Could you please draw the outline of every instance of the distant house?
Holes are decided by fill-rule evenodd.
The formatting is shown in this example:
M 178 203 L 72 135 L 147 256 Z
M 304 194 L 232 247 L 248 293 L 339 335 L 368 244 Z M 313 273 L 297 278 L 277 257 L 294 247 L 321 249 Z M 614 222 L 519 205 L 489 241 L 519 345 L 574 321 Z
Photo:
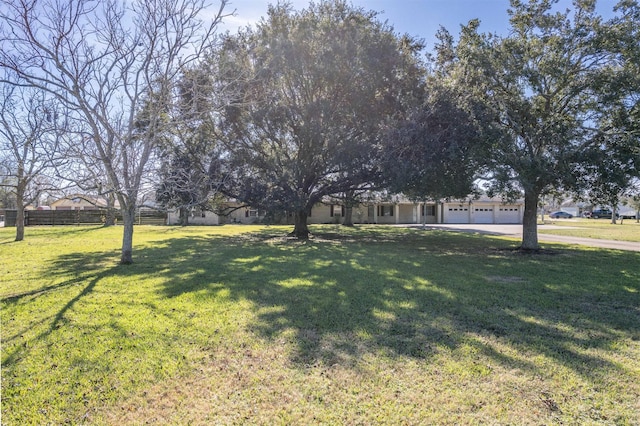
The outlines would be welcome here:
M 107 203 L 105 199 L 82 194 L 73 194 L 75 195 L 66 196 L 55 201 L 50 204 L 51 210 L 92 210 L 103 209 L 107 207 Z M 116 200 L 115 207 L 119 209 L 119 204 Z

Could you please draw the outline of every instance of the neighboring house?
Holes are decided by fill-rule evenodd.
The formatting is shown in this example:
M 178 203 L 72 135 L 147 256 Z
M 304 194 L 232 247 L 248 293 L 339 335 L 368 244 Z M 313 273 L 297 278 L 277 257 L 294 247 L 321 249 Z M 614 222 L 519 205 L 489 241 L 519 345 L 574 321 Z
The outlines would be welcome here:
M 369 224 L 433 224 L 437 223 L 448 224 L 521 224 L 525 206 L 521 200 L 511 203 L 503 203 L 501 199 L 487 197 L 476 200 L 463 200 L 443 202 L 414 203 L 399 196 L 392 201 L 375 202 L 359 204 L 353 208 L 352 217 L 354 223 Z M 197 224 L 208 224 L 241 223 L 245 224 L 270 222 L 288 224 L 293 223 L 293 215 L 285 215 L 275 218 L 267 218 L 266 212 L 231 201 L 227 203 L 226 214 L 217 215 L 211 212 L 195 213 L 190 217 L 190 223 Z M 314 224 L 342 223 L 346 208 L 341 204 L 318 203 L 312 209 L 307 223 Z M 176 211 L 173 215 L 176 219 L 170 219 L 169 224 L 176 224 L 180 222 Z
M 106 208 L 107 206 L 106 200 L 82 194 L 75 194 L 61 198 L 51 203 L 50 206 L 52 210 L 93 210 Z M 116 200 L 115 208 L 119 208 L 119 204 Z

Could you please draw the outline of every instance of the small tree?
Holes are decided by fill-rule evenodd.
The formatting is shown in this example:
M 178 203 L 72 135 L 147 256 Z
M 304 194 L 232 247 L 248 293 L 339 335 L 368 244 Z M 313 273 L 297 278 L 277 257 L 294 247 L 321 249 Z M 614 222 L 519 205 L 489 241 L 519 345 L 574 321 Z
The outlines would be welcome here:
M 194 206 L 207 211 L 214 209 L 216 195 L 219 185 L 215 171 L 214 171 L 219 148 L 214 131 L 214 118 L 222 102 L 223 89 L 217 90 L 210 72 L 211 57 L 202 63 L 185 71 L 177 84 L 179 96 L 178 100 L 172 112 L 172 133 L 161 147 L 159 180 L 156 184 L 156 200 L 165 208 L 175 208 L 179 210 L 181 224 L 187 226 L 189 213 Z
M 635 210 L 636 223 L 640 223 L 640 182 L 636 182 L 634 186 L 634 194 L 629 196 L 623 200 L 623 204 L 628 206 Z
M 220 7 L 211 22 L 206 24 L 198 18 L 206 6 L 202 0 L 183 0 L 177 1 L 153 0 L 135 1 L 129 5 L 119 0 L 58 2 L 9 0 L 4 2 L 0 16 L 0 67 L 16 74 L 22 85 L 28 85 L 53 94 L 66 108 L 68 114 L 84 123 L 90 136 L 82 140 L 93 147 L 86 152 L 95 153 L 119 202 L 123 218 L 123 238 L 120 263 L 127 264 L 133 261 L 133 227 L 139 195 L 153 165 L 153 155 L 166 131 L 164 116 L 171 107 L 175 80 L 186 65 L 196 60 L 211 43 L 215 27 L 221 19 L 226 0 L 220 0 Z
M 58 117 L 57 104 L 46 97 L 42 91 L 28 89 L 4 82 L 0 84 L 1 95 L 0 104 L 0 159 L 3 164 L 0 180 L 2 186 L 8 187 L 14 195 L 17 210 L 16 225 L 16 241 L 23 241 L 25 220 L 24 213 L 26 207 L 38 201 L 41 195 L 45 192 L 59 189 L 59 182 L 55 180 L 54 165 L 60 166 L 65 157 L 60 151 L 59 136 L 56 122 Z

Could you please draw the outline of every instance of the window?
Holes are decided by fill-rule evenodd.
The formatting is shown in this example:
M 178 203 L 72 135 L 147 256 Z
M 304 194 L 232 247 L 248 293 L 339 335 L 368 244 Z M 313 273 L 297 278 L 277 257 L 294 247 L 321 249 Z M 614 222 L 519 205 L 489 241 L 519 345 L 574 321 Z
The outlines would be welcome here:
M 394 206 L 392 205 L 380 205 L 382 206 L 378 206 L 378 216 L 393 216 L 394 214 Z
M 345 207 L 340 205 L 331 205 L 330 208 L 330 216 L 335 217 L 343 217 L 345 214 Z
M 434 205 L 422 205 L 421 214 L 423 216 L 435 216 L 436 214 L 436 206 Z

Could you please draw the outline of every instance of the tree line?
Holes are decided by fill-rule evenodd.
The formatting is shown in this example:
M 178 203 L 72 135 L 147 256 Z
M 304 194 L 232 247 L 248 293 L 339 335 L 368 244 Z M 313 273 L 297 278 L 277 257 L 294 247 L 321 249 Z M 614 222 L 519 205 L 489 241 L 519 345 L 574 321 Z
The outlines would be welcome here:
M 525 198 L 522 250 L 538 249 L 536 214 L 540 198 L 560 190 L 599 204 L 617 206 L 622 196 L 638 196 L 640 133 L 640 7 L 636 1 L 622 0 L 615 6 L 613 18 L 605 20 L 595 12 L 595 0 L 576 0 L 571 10 L 559 10 L 555 0 L 511 0 L 509 34 L 482 33 L 479 20 L 472 20 L 455 36 L 442 27 L 437 32 L 437 44 L 429 52 L 421 39 L 398 33 L 376 13 L 340 0 L 324 0 L 297 11 L 285 2 L 270 6 L 261 22 L 233 33 L 217 33 L 218 24 L 230 14 L 226 0 L 220 1 L 213 14 L 201 0 L 141 0 L 130 4 L 89 0 L 58 2 L 5 0 L 0 15 L 2 185 L 13 189 L 20 210 L 41 192 L 64 183 L 105 196 L 113 209 L 117 199 L 124 223 L 121 263 L 132 263 L 134 214 L 146 192 L 166 208 L 177 208 L 184 217 L 193 206 L 211 210 L 219 201 L 231 198 L 274 215 L 289 211 L 294 216 L 293 236 L 308 239 L 307 219 L 313 205 L 329 198 L 346 206 L 348 225 L 350 208 L 372 192 L 402 193 L 416 201 L 463 198 L 482 190 L 508 199 Z

